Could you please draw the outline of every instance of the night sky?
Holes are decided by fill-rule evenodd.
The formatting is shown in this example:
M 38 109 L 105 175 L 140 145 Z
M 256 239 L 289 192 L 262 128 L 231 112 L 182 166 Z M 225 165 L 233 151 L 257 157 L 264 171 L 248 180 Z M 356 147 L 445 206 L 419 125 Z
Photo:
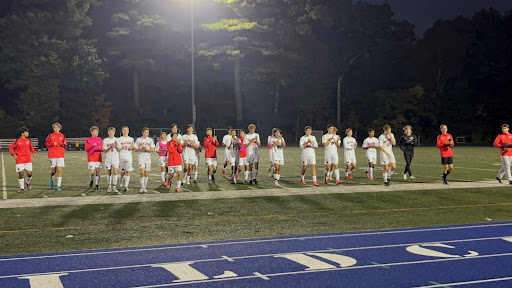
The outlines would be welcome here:
M 485 8 L 493 7 L 499 11 L 512 10 L 512 0 L 365 0 L 365 2 L 380 4 L 386 3 L 390 4 L 395 14 L 395 18 L 399 20 L 407 20 L 416 25 L 416 33 L 418 37 L 422 37 L 424 31 L 428 29 L 438 19 L 451 19 L 458 15 L 462 15 L 467 17 L 471 17 L 478 10 Z

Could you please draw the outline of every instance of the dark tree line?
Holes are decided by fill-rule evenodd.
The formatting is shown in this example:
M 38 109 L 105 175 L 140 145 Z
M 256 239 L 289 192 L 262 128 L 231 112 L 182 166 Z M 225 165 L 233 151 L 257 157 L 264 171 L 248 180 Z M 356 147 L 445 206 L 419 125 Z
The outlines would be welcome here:
M 470 18 L 459 17 L 435 22 L 422 38 L 417 38 L 412 23 L 394 20 L 390 5 L 377 5 L 347 0 L 251 0 L 239 1 L 215 0 L 196 4 L 194 32 L 197 125 L 200 132 L 208 126 L 219 128 L 229 125 L 244 127 L 254 122 L 263 133 L 276 126 L 283 129 L 287 138 L 294 139 L 306 124 L 322 130 L 331 122 L 342 129 L 351 127 L 363 137 L 370 126 L 378 129 L 389 122 L 397 132 L 408 123 L 425 142 L 431 142 L 437 134 L 439 125 L 445 122 L 454 135 L 470 135 L 475 143 L 488 143 L 498 132 L 499 124 L 511 122 L 512 108 L 507 103 L 512 84 L 512 13 L 493 10 L 480 10 Z M 137 130 L 142 126 L 167 127 L 174 121 L 182 126 L 191 122 L 191 76 L 190 1 L 146 0 L 103 1 L 99 0 L 8 0 L 0 19 L 0 94 L 0 137 L 13 137 L 20 124 L 30 126 L 34 135 L 47 133 L 52 122 L 61 121 L 68 136 L 84 136 L 92 124 L 100 127 L 128 125 Z

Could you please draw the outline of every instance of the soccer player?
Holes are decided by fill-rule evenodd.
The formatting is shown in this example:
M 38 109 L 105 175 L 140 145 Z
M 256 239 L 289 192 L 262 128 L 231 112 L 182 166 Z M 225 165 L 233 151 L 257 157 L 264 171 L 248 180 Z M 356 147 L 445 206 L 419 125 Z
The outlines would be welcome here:
M 195 153 L 196 157 L 195 161 L 192 166 L 193 172 L 194 174 L 193 183 L 197 183 L 198 169 L 200 157 L 200 152 L 201 154 L 202 148 L 201 144 L 198 139 L 199 144 L 197 148 L 195 149 Z M 197 137 L 197 134 L 194 130 L 193 134 Z
M 16 164 L 16 171 L 18 174 L 18 180 L 20 188 L 19 193 L 23 193 L 24 189 L 25 175 L 24 177 L 25 170 L 27 176 L 26 185 L 28 190 L 30 190 L 31 186 L 30 182 L 32 178 L 32 163 L 31 154 L 37 159 L 37 155 L 35 150 L 30 139 L 28 139 L 29 133 L 28 129 L 25 127 L 21 127 L 19 130 L 20 138 L 14 140 L 9 149 L 10 153 L 15 160 Z
M 391 131 L 391 126 L 387 124 L 383 128 L 383 134 L 380 135 L 378 139 L 379 141 L 379 149 L 381 150 L 380 157 L 381 161 L 381 165 L 383 165 L 383 177 L 385 186 L 390 186 L 390 179 L 396 168 L 396 162 L 394 154 L 391 148 L 396 145 L 396 141 L 394 135 Z
M 49 182 L 49 188 L 52 189 L 53 187 L 53 183 L 54 175 L 57 174 L 57 191 L 61 191 L 62 173 L 62 168 L 65 167 L 64 158 L 64 154 L 65 148 L 68 144 L 65 136 L 60 132 L 62 129 L 62 125 L 57 122 L 52 125 L 53 133 L 49 134 L 46 140 L 46 146 L 48 149 L 48 157 L 50 160 L 51 174 Z
M 172 133 L 177 133 L 178 136 L 177 141 L 179 144 L 183 145 L 183 142 L 182 137 L 178 132 L 178 125 L 174 123 L 170 125 L 171 131 L 171 133 L 167 135 L 167 142 L 170 142 L 172 137 L 171 136 Z
M 330 179 L 333 172 L 334 172 L 336 180 L 336 184 L 338 185 L 342 183 L 342 181 L 340 181 L 338 165 L 339 161 L 338 153 L 337 149 L 341 144 L 340 136 L 335 134 L 335 126 L 330 123 L 327 127 L 327 133 L 322 136 L 322 142 L 325 148 L 324 159 L 325 168 L 324 173 L 324 184 L 327 184 L 329 179 Z
M 366 176 L 371 180 L 374 180 L 373 175 L 374 170 L 377 162 L 377 148 L 379 148 L 379 140 L 375 137 L 375 130 L 371 128 L 368 131 L 369 137 L 364 140 L 362 146 L 366 151 L 366 156 L 369 167 L 365 172 Z
M 301 177 L 301 184 L 305 185 L 305 174 L 307 166 L 311 166 L 312 172 L 313 186 L 319 186 L 317 182 L 316 171 L 316 157 L 314 149 L 318 147 L 318 144 L 315 136 L 311 135 L 312 131 L 312 126 L 305 126 L 305 135 L 300 138 L 300 143 L 299 145 L 302 150 L 301 157 L 302 164 Z
M 217 136 L 212 136 L 212 129 L 207 127 L 206 132 L 206 136 L 203 141 L 203 144 L 205 148 L 205 152 L 206 164 L 208 168 L 208 180 L 211 182 L 215 182 L 215 175 L 217 168 L 217 161 L 216 148 L 220 145 L 217 139 Z
M 239 172 L 237 168 L 237 164 L 239 161 L 239 151 L 242 146 L 243 140 L 238 139 L 236 134 L 236 130 L 232 130 L 231 133 L 232 139 L 230 144 L 228 147 L 228 156 L 231 168 L 232 182 L 232 184 L 236 184 L 238 180 L 239 176 Z
M 133 162 L 132 152 L 135 148 L 134 143 L 134 139 L 129 136 L 129 127 L 123 126 L 121 131 L 123 136 L 118 138 L 119 161 L 120 162 L 121 176 L 120 186 L 123 187 L 125 191 L 129 191 L 128 185 L 129 187 L 130 177 L 131 171 L 133 171 L 133 167 L 132 160 Z
M 156 147 L 156 152 L 158 153 L 159 157 L 159 165 L 161 169 L 161 174 L 162 184 L 166 185 L 166 170 L 168 157 L 167 152 L 167 137 L 168 139 L 166 132 L 162 131 L 160 134 L 160 140 L 157 142 Z
M 245 135 L 244 144 L 247 148 L 247 161 L 249 165 L 249 173 L 251 177 L 249 184 L 253 184 L 257 185 L 258 183 L 256 178 L 258 173 L 259 155 L 259 146 L 261 146 L 260 137 L 258 133 L 255 133 L 256 125 L 250 124 L 248 127 L 249 133 Z
M 135 147 L 135 151 L 139 153 L 138 158 L 138 162 L 140 173 L 140 189 L 139 193 L 147 193 L 148 174 L 151 170 L 151 152 L 155 152 L 155 145 L 153 139 L 149 137 L 149 128 L 145 126 L 142 130 L 142 137 L 137 138 L 134 145 Z
M 247 147 L 243 144 L 245 140 L 246 135 L 245 130 L 241 129 L 240 132 L 240 137 L 237 139 L 240 141 L 241 145 L 239 150 L 238 173 L 240 173 L 242 169 L 242 166 L 244 169 L 244 180 L 246 184 L 250 184 L 249 177 L 249 167 L 247 159 Z
M 356 167 L 356 161 L 355 150 L 357 146 L 357 141 L 352 137 L 353 133 L 352 129 L 351 128 L 347 128 L 345 132 L 346 136 L 343 140 L 344 154 L 344 160 L 346 165 L 345 174 L 345 179 L 349 180 L 353 179 L 352 174 L 353 171 Z
M 453 168 L 453 155 L 452 148 L 454 145 L 453 136 L 447 133 L 448 130 L 447 125 L 443 124 L 440 127 L 441 135 L 438 135 L 437 140 L 437 147 L 439 148 L 441 156 L 441 162 L 443 166 L 443 174 L 442 176 L 443 184 L 448 185 L 447 177 L 451 172 Z
M 231 126 L 228 126 L 227 129 L 227 134 L 223 136 L 222 145 L 223 146 L 225 147 L 224 159 L 224 163 L 222 171 L 222 176 L 224 177 L 226 176 L 225 171 L 226 168 L 229 163 L 230 157 L 229 158 L 230 152 L 229 154 L 228 148 L 231 143 L 232 139 L 232 130 L 233 130 Z
M 87 138 L 85 144 L 85 151 L 87 152 L 88 168 L 90 172 L 90 181 L 89 188 L 93 188 L 93 179 L 95 179 L 95 190 L 99 189 L 100 174 L 102 165 L 102 159 L 103 143 L 102 139 L 98 136 L 99 132 L 99 128 L 96 126 L 92 126 L 90 129 L 91 137 Z
M 118 194 L 123 194 L 117 190 L 117 185 L 118 171 L 120 162 L 119 155 L 119 151 L 121 150 L 118 140 L 115 136 L 116 129 L 113 127 L 108 127 L 108 138 L 103 139 L 103 150 L 105 153 L 105 167 L 107 170 L 107 180 L 108 186 L 107 193 L 114 192 Z
M 279 183 L 281 171 L 281 166 L 284 165 L 284 159 L 283 148 L 287 146 L 285 140 L 283 137 L 280 129 L 274 127 L 273 132 L 274 134 L 269 143 L 272 147 L 272 156 L 274 171 L 274 177 L 275 181 L 274 186 L 277 187 L 281 187 Z
M 415 179 L 412 173 L 410 166 L 412 161 L 414 157 L 414 147 L 418 145 L 418 141 L 416 135 L 412 134 L 412 126 L 408 125 L 403 127 L 404 134 L 400 137 L 399 142 L 400 149 L 403 151 L 406 164 L 403 174 L 404 181 L 407 179 L 407 172 L 409 175 L 410 179 Z
M 168 173 L 167 188 L 169 189 L 172 183 L 172 179 L 175 173 L 177 174 L 177 185 L 176 192 L 181 192 L 182 174 L 182 159 L 181 155 L 183 152 L 182 146 L 178 137 L 180 135 L 176 132 L 171 132 L 169 135 L 171 136 L 170 141 L 167 141 L 168 161 Z
M 268 177 L 272 177 L 272 176 L 274 173 L 275 166 L 274 165 L 272 147 L 271 143 L 273 138 L 274 138 L 275 130 L 278 128 L 273 128 L 272 130 L 272 134 L 268 136 L 267 141 L 267 146 L 269 150 L 269 160 L 270 164 L 268 172 Z
M 197 161 L 196 150 L 200 145 L 199 141 L 197 137 L 194 133 L 194 128 L 192 124 L 187 125 L 187 134 L 182 136 L 184 149 L 183 155 L 183 159 L 185 164 L 185 180 L 187 185 L 190 185 L 190 181 L 193 170 L 193 166 Z
M 506 174 L 510 185 L 512 185 L 511 169 L 512 155 L 512 135 L 509 131 L 509 126 L 510 125 L 506 124 L 501 125 L 502 134 L 498 135 L 494 141 L 493 145 L 500 148 L 500 152 L 502 163 L 502 165 L 498 175 L 496 178 L 500 184 L 502 183 L 501 178 Z

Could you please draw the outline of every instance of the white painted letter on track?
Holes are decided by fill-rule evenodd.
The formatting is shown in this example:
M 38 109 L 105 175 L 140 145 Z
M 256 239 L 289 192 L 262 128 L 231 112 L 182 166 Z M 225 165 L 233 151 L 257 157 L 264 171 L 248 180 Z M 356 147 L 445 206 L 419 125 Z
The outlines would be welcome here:
M 170 272 L 180 279 L 174 281 L 172 282 L 180 282 L 191 281 L 206 280 L 210 278 L 208 277 L 196 269 L 190 266 L 193 262 L 184 262 L 180 263 L 171 263 L 155 265 L 151 266 L 157 268 L 162 268 Z
M 29 276 L 25 276 L 17 278 L 19 279 L 27 279 L 29 280 L 30 288 L 64 288 L 64 287 L 60 279 L 61 276 L 65 276 L 69 274 L 67 273 L 60 273 L 58 274 L 49 274 L 45 275 Z
M 460 255 L 450 254 L 423 247 L 421 246 L 432 247 L 437 247 L 454 249 L 456 247 L 448 245 L 439 243 L 432 243 L 434 244 L 430 244 L 412 245 L 407 247 L 406 250 L 409 252 L 417 255 L 433 257 L 451 258 L 470 257 L 471 257 L 479 255 L 479 253 L 474 251 L 467 251 L 470 253 L 465 255 Z
M 348 267 L 354 265 L 357 261 L 350 257 L 342 255 L 337 254 L 325 253 L 306 253 L 309 255 L 299 253 L 297 254 L 289 254 L 273 256 L 279 258 L 285 258 L 305 266 L 308 267 L 304 270 L 314 270 L 333 269 L 338 267 L 322 261 L 309 256 L 308 255 L 316 256 L 336 263 L 340 264 L 340 267 Z

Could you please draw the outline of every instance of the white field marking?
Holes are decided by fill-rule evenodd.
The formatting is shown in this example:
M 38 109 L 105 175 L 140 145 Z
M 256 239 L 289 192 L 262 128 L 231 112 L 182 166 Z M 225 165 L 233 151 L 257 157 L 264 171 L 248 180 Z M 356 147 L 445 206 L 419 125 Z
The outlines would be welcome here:
M 115 266 L 99 268 L 94 268 L 74 270 L 44 272 L 40 273 L 28 274 L 10 275 L 0 276 L 0 279 L 18 277 L 45 275 L 51 273 L 74 273 L 98 271 L 103 271 L 147 267 L 166 264 L 167 263 L 151 263 L 147 264 L 132 265 L 120 266 Z M 256 255 L 242 256 L 229 257 L 230 261 L 227 256 L 221 256 L 221 258 L 202 259 L 194 260 L 189 260 L 174 262 L 172 263 L 179 263 L 192 262 L 196 263 L 229 260 L 230 262 L 241 259 L 246 259 L 270 257 L 280 256 L 289 254 L 306 253 L 314 253 L 333 252 L 332 248 L 328 248 L 330 249 L 306 251 L 296 251 L 284 253 L 276 253 Z M 336 251 L 349 251 L 371 249 L 378 249 L 389 248 L 404 247 L 412 245 L 418 245 L 430 243 L 456 243 L 478 241 L 494 240 L 503 239 L 503 237 L 492 237 L 488 238 L 465 239 L 431 242 L 421 242 L 374 246 L 347 248 L 336 249 Z M 479 258 L 476 256 L 471 257 L 465 257 L 468 258 Z M 389 264 L 378 263 L 380 264 L 380 266 Z M 512 253 L 504 253 L 507 255 L 512 255 Z M 448 259 L 459 259 L 457 258 L 445 258 Z M 487 255 L 478 255 L 482 257 Z M 495 255 L 501 255 L 500 253 Z
M 501 278 L 495 278 L 478 280 L 463 282 L 447 283 L 428 286 L 419 286 L 414 288 L 430 288 L 439 287 L 458 286 L 467 285 L 471 284 L 486 283 L 504 281 L 512 280 L 512 277 L 505 277 Z
M 258 272 L 257 272 L 252 273 L 256 276 L 257 276 L 263 279 L 264 280 L 269 280 L 271 279 L 267 277 Z
M 4 158 L 4 153 L 2 153 L 2 168 L 1 166 L 2 170 L 2 189 L 3 193 L 2 194 L 3 200 L 7 200 L 7 191 L 5 171 Z
M 477 168 L 469 167 L 455 166 L 454 170 L 455 169 L 467 169 L 472 170 L 487 171 L 491 171 L 495 172 L 496 171 L 495 169 Z M 422 166 L 437 167 L 442 168 L 442 167 L 441 163 L 440 165 L 419 164 L 415 164 L 417 165 L 412 164 L 415 166 Z
M 222 256 L 220 257 L 230 262 L 233 262 L 236 261 L 231 258 L 227 256 Z
M 208 246 L 206 245 L 201 245 L 202 248 L 208 248 Z
M 187 284 L 210 283 L 208 282 L 228 281 L 255 278 L 263 278 L 260 276 L 263 276 L 267 278 L 272 277 L 292 275 L 297 275 L 309 273 L 314 273 L 335 271 L 350 270 L 370 268 L 378 269 L 382 266 L 372 265 L 355 266 L 334 268 L 313 270 L 307 270 L 292 272 L 288 272 L 276 273 L 261 275 L 249 276 L 241 277 L 236 277 L 221 279 L 216 279 L 185 282 L 186 283 L 172 283 L 156 285 L 146 286 L 138 286 L 132 288 L 146 288 L 167 287 Z M 405 262 L 389 263 L 384 263 L 380 265 L 392 266 L 396 266 L 417 264 L 421 264 L 443 262 L 452 261 L 473 260 L 479 258 L 487 258 L 508 256 L 512 256 L 512 253 L 506 253 L 502 254 L 498 254 L 477 256 L 473 257 L 459 258 L 444 259 L 424 260 Z M 443 286 L 424 286 L 427 287 L 444 287 L 449 284 L 443 284 Z
M 74 155 L 74 153 L 68 153 L 70 152 L 66 153 L 66 158 L 70 157 L 73 158 L 85 161 L 88 159 L 86 157 L 82 157 Z
M 482 225 L 452 227 L 430 228 L 393 231 L 367 232 L 341 235 L 305 236 L 300 237 L 273 239 L 263 239 L 255 240 L 247 239 L 239 241 L 220 243 L 215 243 L 207 244 L 210 246 L 235 245 L 240 244 L 263 243 L 299 240 L 301 241 L 313 239 L 325 239 L 342 237 L 365 236 L 374 235 L 397 234 L 417 232 L 423 232 L 440 231 L 479 228 L 497 227 L 506 226 L 512 226 L 512 222 L 510 223 L 502 223 Z M 100 255 L 120 253 L 125 253 L 149 251 L 154 251 L 175 249 L 200 247 L 201 245 L 188 245 L 168 247 L 152 248 L 142 248 L 113 251 L 91 252 L 87 252 L 72 254 L 51 255 L 41 256 L 32 256 L 13 258 L 0 259 L 0 262 L 20 260 L 35 259 L 57 258 L 62 257 L 84 256 L 93 255 Z M 493 238 L 479 238 L 482 239 L 495 239 Z M 441 241 L 447 243 L 449 241 Z M 471 240 L 477 240 L 478 238 Z

